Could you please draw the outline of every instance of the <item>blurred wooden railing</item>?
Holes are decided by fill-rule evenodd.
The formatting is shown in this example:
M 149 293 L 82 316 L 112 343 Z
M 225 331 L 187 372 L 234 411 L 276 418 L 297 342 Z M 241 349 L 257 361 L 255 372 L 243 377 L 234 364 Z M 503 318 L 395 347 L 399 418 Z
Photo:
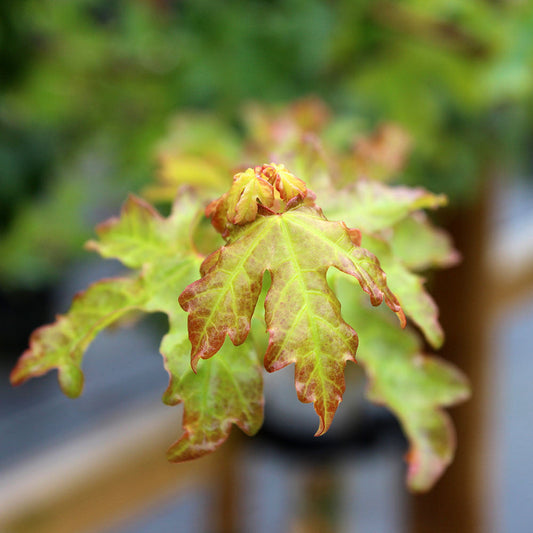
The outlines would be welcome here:
M 209 514 L 209 530 L 229 532 L 233 530 L 232 502 L 228 500 L 232 479 L 233 455 L 239 447 L 235 437 L 218 453 L 196 461 L 175 465 L 167 462 L 164 451 L 176 437 L 175 430 L 179 422 L 177 408 L 146 407 L 143 412 L 121 413 L 120 420 L 110 420 L 88 435 L 82 435 L 32 458 L 4 473 L 0 480 L 0 532 L 5 533 L 79 533 L 107 528 L 133 515 L 141 514 L 166 497 L 174 497 L 182 491 L 187 492 L 201 486 L 213 493 L 215 500 Z
M 176 411 L 170 408 L 164 411 L 153 409 L 121 416 L 120 421 L 112 421 L 95 432 L 45 452 L 4 474 L 0 480 L 0 531 L 5 533 L 80 533 L 109 527 L 134 513 L 140 513 L 167 495 L 201 486 L 210 488 L 217 500 L 207 514 L 212 517 L 209 531 L 221 533 L 237 532 L 235 475 L 240 438 L 234 429 L 232 439 L 215 454 L 194 462 L 177 465 L 168 464 L 162 451 L 175 439 Z M 500 252 L 494 248 L 489 227 L 489 197 L 483 194 L 476 206 L 449 213 L 448 226 L 464 259 L 460 266 L 440 273 L 435 279 L 434 293 L 441 309 L 441 317 L 448 339 L 441 355 L 465 371 L 472 383 L 474 394 L 470 401 L 452 411 L 459 443 L 456 459 L 444 477 L 430 493 L 412 498 L 413 533 L 484 533 L 484 509 L 487 486 L 490 482 L 490 465 L 485 464 L 489 442 L 487 435 L 487 334 L 494 312 L 533 292 L 533 234 L 526 235 L 509 248 Z

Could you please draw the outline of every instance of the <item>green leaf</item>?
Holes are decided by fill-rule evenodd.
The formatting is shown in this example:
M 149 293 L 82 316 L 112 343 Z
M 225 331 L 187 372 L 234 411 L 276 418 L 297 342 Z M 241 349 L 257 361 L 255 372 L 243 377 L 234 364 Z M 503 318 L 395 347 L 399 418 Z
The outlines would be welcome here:
M 167 453 L 172 462 L 197 458 L 216 449 L 227 437 L 234 423 L 250 436 L 260 428 L 263 414 L 262 375 L 258 354 L 265 352 L 264 365 L 271 372 L 295 363 L 295 387 L 300 401 L 313 403 L 320 420 L 317 436 L 328 430 L 345 389 L 344 366 L 353 359 L 360 340 L 359 358 L 370 378 L 369 399 L 388 406 L 398 417 L 410 441 L 408 484 L 414 490 L 425 490 L 434 483 L 453 456 L 455 442 L 451 423 L 442 408 L 467 398 L 468 388 L 464 377 L 445 362 L 422 355 L 415 331 L 402 332 L 383 313 L 369 310 L 368 302 L 361 303 L 361 293 L 344 285 L 354 277 L 376 306 L 384 300 L 405 325 L 404 310 L 435 347 L 443 341 L 435 304 L 424 289 L 422 279 L 411 271 L 456 260 L 448 239 L 426 221 L 418 209 L 440 205 L 444 198 L 422 191 L 361 182 L 332 195 L 328 215 L 334 214 L 363 229 L 349 229 L 344 222 L 329 222 L 314 203 L 315 194 L 281 165 L 263 165 L 237 175 L 229 192 L 206 208 L 214 227 L 225 237 L 226 244 L 205 258 L 196 249 L 192 233 L 199 227 L 201 200 L 189 193 L 181 193 L 168 218 L 161 217 L 148 203 L 131 196 L 119 216 L 98 227 L 98 238 L 87 246 L 136 270 L 130 277 L 100 281 L 76 297 L 70 312 L 34 333 L 30 346 L 10 376 L 15 385 L 56 367 L 64 393 L 77 397 L 83 386 L 81 363 L 86 348 L 99 331 L 134 310 L 166 313 L 170 325 L 160 347 L 171 379 L 163 398 L 169 405 L 184 403 L 183 432 Z M 260 298 L 265 308 L 265 322 L 251 318 Z M 270 342 L 265 346 L 257 330 L 266 326 Z M 327 281 L 330 267 L 341 303 Z M 202 242 L 202 249 L 212 249 L 212 236 Z M 270 277 L 270 288 L 263 288 L 264 277 Z M 359 338 L 346 319 L 358 327 Z M 252 319 L 255 338 L 249 338 Z
M 439 348 L 444 340 L 444 334 L 438 319 L 438 308 L 431 296 L 426 291 L 424 287 L 424 279 L 410 271 L 398 257 L 394 255 L 390 246 L 385 240 L 364 235 L 363 240 L 364 245 L 379 257 L 381 266 L 386 273 L 388 285 L 396 295 L 405 313 L 421 330 L 432 347 Z
M 270 272 L 272 283 L 265 302 L 265 316 L 269 337 L 269 344 L 265 357 L 265 368 L 273 372 L 295 362 L 295 384 L 299 399 L 304 402 L 312 402 L 321 420 L 317 435 L 327 431 L 345 389 L 344 368 L 347 360 L 354 360 L 357 343 L 356 333 L 341 318 L 339 302 L 327 284 L 326 273 L 331 265 L 357 279 L 364 291 L 368 293 L 373 305 L 378 305 L 384 299 L 389 307 L 403 319 L 403 314 L 396 298 L 386 285 L 385 277 L 375 256 L 359 246 L 358 235 L 341 223 L 327 221 L 318 209 L 302 206 L 279 215 L 257 217 L 254 222 L 235 230 L 231 241 L 207 259 L 202 268 L 202 278 L 185 289 L 179 300 L 183 308 L 189 312 L 188 326 L 192 349 L 193 369 L 200 359 L 208 359 L 221 349 L 227 335 L 236 346 L 247 338 L 251 320 L 261 289 L 265 269 Z
M 17 384 L 54 368 L 58 368 L 61 387 L 66 394 L 73 397 L 81 393 L 83 382 L 81 361 L 86 348 L 99 332 L 125 314 L 135 310 L 166 313 L 169 319 L 170 330 L 163 340 L 161 348 L 171 381 L 163 399 L 170 404 L 184 402 L 184 434 L 169 451 L 169 459 L 177 461 L 193 458 L 213 450 L 227 438 L 232 424 L 236 424 L 249 434 L 256 432 L 262 421 L 262 386 L 260 365 L 250 342 L 235 351 L 225 349 L 221 357 L 203 364 L 197 375 L 191 370 L 187 332 L 187 314 L 179 307 L 177 298 L 180 292 L 196 278 L 201 259 L 192 246 L 189 233 L 198 216 L 198 204 L 193 196 L 183 194 L 175 204 L 172 213 L 168 218 L 163 218 L 147 203 L 133 196 L 126 202 L 119 216 L 98 227 L 99 240 L 90 242 L 87 246 L 104 256 L 119 259 L 127 266 L 139 269 L 139 273 L 129 278 L 110 279 L 94 284 L 84 293 L 77 296 L 69 312 L 54 323 L 37 330 L 32 337 L 29 350 L 23 355 L 11 376 L 12 383 Z
M 422 209 L 428 208 L 433 209 L 446 204 L 446 197 L 442 195 L 435 195 L 421 188 L 411 188 L 400 186 L 390 186 L 374 181 L 359 180 L 351 185 L 325 195 L 325 200 L 320 203 L 328 218 L 345 221 L 350 227 L 355 227 L 366 233 L 374 233 L 384 230 L 393 226 L 413 212 Z
M 421 208 L 435 208 L 446 203 L 446 198 L 441 195 L 434 195 L 421 188 L 394 187 L 375 182 L 362 180 L 346 187 L 330 197 L 331 205 L 324 210 L 328 216 L 337 217 L 362 231 L 364 246 L 379 258 L 380 264 L 387 276 L 387 283 L 397 297 L 406 315 L 418 325 L 433 348 L 438 348 L 443 344 L 444 334 L 438 320 L 438 309 L 435 303 L 424 287 L 424 279 L 410 271 L 410 267 L 417 269 L 435 264 L 444 266 L 453 264 L 458 258 L 447 235 L 429 224 Z
M 176 202 L 171 216 L 165 219 L 149 204 L 145 201 L 132 195 L 128 199 L 123 206 L 120 217 L 111 219 L 101 224 L 97 228 L 98 241 L 91 240 L 85 245 L 88 249 L 96 251 L 104 258 L 114 258 L 119 260 L 126 266 L 133 268 L 140 268 L 147 264 L 154 264 L 163 257 L 173 257 L 177 254 L 181 256 L 194 254 L 191 235 L 199 210 L 198 203 L 192 195 L 182 194 Z
M 421 212 L 416 212 L 402 220 L 394 226 L 392 237 L 390 241 L 393 254 L 400 259 L 407 268 L 418 271 L 425 270 L 431 267 L 438 267 L 443 268 L 455 265 L 460 259 L 460 255 L 454 248 L 448 233 L 432 225 L 425 213 Z
M 248 341 L 237 348 L 227 343 L 223 346 L 217 356 L 201 362 L 195 374 L 192 370 L 188 358 L 172 356 L 177 353 L 189 352 L 190 345 L 187 338 L 185 317 L 180 318 L 180 323 L 171 326 L 171 332 L 163 339 L 161 350 L 165 357 L 165 366 L 171 377 L 169 386 L 163 397 L 164 402 L 170 405 L 180 402 L 184 403 L 183 427 L 185 432 L 168 451 L 168 458 L 172 461 L 183 461 L 197 458 L 213 451 L 226 440 L 234 423 L 250 436 L 259 430 L 263 420 L 262 367 L 255 351 Z
M 268 207 L 272 206 L 274 202 L 274 191 L 272 185 L 262 177 L 257 177 L 254 169 L 249 168 L 244 172 L 236 174 L 227 198 L 227 202 L 228 220 L 233 224 L 243 224 L 255 220 L 258 209 L 258 202 Z
M 428 490 L 437 480 L 453 458 L 455 447 L 455 434 L 449 417 L 441 408 L 458 404 L 469 397 L 469 389 L 467 381 L 463 374 L 453 366 L 438 358 L 424 355 L 415 336 L 406 331 L 402 331 L 383 314 L 356 304 L 350 296 L 348 282 L 337 275 L 335 282 L 347 320 L 352 323 L 357 323 L 360 342 L 358 361 L 364 368 L 370 380 L 367 396 L 371 401 L 383 405 L 392 411 L 399 420 L 410 443 L 410 448 L 406 458 L 408 462 L 407 482 L 410 489 L 416 491 Z
M 18 385 L 30 378 L 41 375 L 57 367 L 60 385 L 64 393 L 70 397 L 78 397 L 83 387 L 83 376 L 80 365 L 84 352 L 99 332 L 127 313 L 137 308 L 142 302 L 144 295 L 139 279 L 117 278 L 94 283 L 89 289 L 76 295 L 68 314 L 59 316 L 54 324 L 41 327 L 32 334 L 29 348 L 19 360 L 11 375 L 11 384 Z

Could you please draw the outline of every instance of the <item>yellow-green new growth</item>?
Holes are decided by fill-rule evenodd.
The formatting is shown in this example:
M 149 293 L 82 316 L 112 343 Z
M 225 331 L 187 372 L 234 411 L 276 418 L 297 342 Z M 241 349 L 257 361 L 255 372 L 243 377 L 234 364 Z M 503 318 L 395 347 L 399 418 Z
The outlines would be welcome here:
M 264 274 L 268 269 L 272 282 L 265 301 L 265 319 L 270 342 L 265 357 L 265 369 L 275 371 L 295 362 L 295 384 L 299 399 L 304 402 L 312 402 L 321 420 L 317 435 L 324 433 L 329 427 L 345 390 L 344 369 L 347 360 L 354 361 L 358 342 L 356 332 L 342 319 L 339 301 L 326 282 L 328 268 L 333 267 L 353 277 L 368 294 L 373 305 L 378 305 L 384 300 L 405 326 L 405 318 L 397 299 L 387 286 L 386 278 L 375 256 L 360 246 L 360 232 L 348 229 L 344 223 L 328 221 L 317 206 L 302 203 L 304 199 L 314 197 L 301 181 L 280 166 L 264 165 L 235 176 L 231 190 L 217 204 L 218 213 L 212 218 L 215 226 L 220 222 L 219 215 L 226 213 L 226 224 L 224 230 L 230 241 L 206 259 L 202 268 L 203 277 L 185 289 L 179 299 L 181 306 L 189 313 L 188 326 L 192 349 L 192 364 L 194 369 L 200 359 L 210 359 L 221 348 L 227 335 L 235 345 L 240 345 L 248 336 L 251 321 L 262 286 Z M 251 183 L 267 183 L 272 193 L 266 201 L 248 193 Z M 238 213 L 239 200 L 246 205 L 245 213 L 255 213 L 249 223 L 232 223 Z M 279 195 L 278 209 L 271 209 L 277 198 L 274 191 Z

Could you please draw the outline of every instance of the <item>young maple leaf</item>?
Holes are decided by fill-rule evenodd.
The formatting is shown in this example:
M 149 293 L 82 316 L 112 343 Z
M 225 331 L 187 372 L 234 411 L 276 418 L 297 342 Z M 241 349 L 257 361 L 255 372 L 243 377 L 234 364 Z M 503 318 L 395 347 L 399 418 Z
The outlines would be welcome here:
M 424 279 L 410 270 L 433 264 L 450 264 L 457 260 L 457 256 L 445 234 L 436 231 L 424 221 L 422 208 L 435 208 L 446 203 L 446 198 L 441 195 L 435 195 L 421 188 L 410 189 L 402 186 L 388 186 L 378 182 L 360 181 L 355 184 L 344 188 L 340 192 L 340 200 L 334 205 L 329 206 L 327 213 L 339 218 L 361 229 L 363 233 L 363 245 L 379 257 L 381 266 L 387 274 L 388 285 L 397 297 L 405 313 L 421 330 L 432 347 L 438 348 L 443 344 L 444 334 L 438 320 L 438 309 L 435 303 L 424 287 Z M 401 239 L 406 239 L 405 228 L 409 231 L 409 241 L 402 244 Z
M 261 166 L 261 173 L 273 186 L 275 190 L 279 192 L 281 199 L 288 203 L 295 197 L 305 197 L 308 191 L 305 182 L 295 176 L 287 170 L 283 164 L 272 164 Z
M 206 215 L 212 219 L 212 225 L 223 235 L 233 225 L 241 225 L 255 220 L 258 210 L 258 204 L 271 208 L 276 200 L 274 187 L 262 176 L 259 167 L 254 169 L 250 168 L 235 175 L 230 190 L 218 199 L 210 203 L 206 210 Z
M 197 217 L 198 207 L 192 196 L 180 195 L 169 218 L 163 218 L 146 202 L 131 196 L 124 206 L 120 218 L 114 218 L 98 227 L 99 240 L 90 242 L 87 246 L 105 257 L 116 258 L 138 272 L 130 277 L 110 279 L 98 282 L 76 297 L 68 313 L 58 317 L 55 323 L 38 329 L 31 337 L 30 346 L 10 375 L 14 386 L 57 367 L 61 389 L 72 398 L 81 394 L 83 383 L 81 364 L 83 355 L 89 344 L 100 331 L 133 310 L 148 312 L 164 312 L 169 317 L 169 332 L 163 338 L 161 349 L 171 379 L 163 400 L 171 405 L 184 402 L 183 434 L 168 452 L 169 460 L 176 461 L 192 459 L 213 451 L 225 440 L 233 423 L 250 435 L 258 431 L 263 419 L 263 404 L 261 366 L 249 344 L 236 351 L 223 347 L 221 357 L 203 362 L 196 375 L 191 369 L 187 336 L 187 316 L 177 304 L 177 296 L 184 287 L 195 279 L 201 260 L 191 243 L 189 231 Z
M 454 249 L 450 236 L 443 230 L 434 226 L 429 220 L 425 213 L 418 210 L 402 220 L 395 225 L 390 243 L 392 252 L 409 270 L 420 271 L 435 267 L 444 268 L 456 265 L 460 260 L 460 253 Z
M 360 180 L 339 190 L 323 191 L 324 200 L 321 206 L 330 217 L 334 217 L 354 226 L 367 233 L 374 233 L 390 228 L 405 218 L 411 213 L 421 209 L 433 209 L 446 205 L 447 201 L 445 195 L 435 195 L 422 188 L 410 188 L 402 186 L 388 186 L 379 182 Z
M 243 225 L 252 221 L 256 218 L 260 208 L 270 213 L 280 213 L 286 210 L 288 206 L 293 206 L 304 201 L 307 197 L 314 198 L 303 181 L 293 175 L 282 165 L 272 163 L 245 170 L 235 175 L 230 190 L 218 199 L 210 203 L 206 209 L 206 215 L 212 219 L 213 226 L 226 237 L 235 225 Z
M 239 173 L 235 175 L 233 183 L 227 197 L 226 205 L 228 221 L 232 224 L 236 224 L 241 225 L 256 219 L 258 208 L 258 203 L 266 207 L 272 207 L 275 200 L 273 186 L 255 169 L 248 168 L 245 172 Z
M 339 302 L 327 284 L 326 272 L 332 266 L 356 279 L 370 298 L 373 305 L 378 305 L 384 300 L 404 324 L 405 318 L 396 298 L 387 286 L 385 276 L 376 257 L 359 245 L 359 232 L 348 229 L 342 222 L 329 222 L 318 208 L 300 205 L 283 213 L 257 216 L 254 221 L 244 226 L 234 228 L 228 243 L 206 259 L 202 267 L 202 278 L 187 287 L 179 298 L 180 305 L 189 313 L 188 326 L 192 350 L 192 364 L 195 369 L 200 359 L 208 359 L 221 349 L 227 335 L 236 346 L 243 343 L 249 332 L 251 318 L 261 291 L 264 273 L 268 269 L 272 281 L 265 303 L 265 317 L 270 342 L 265 357 L 265 368 L 272 372 L 295 362 L 295 384 L 299 400 L 312 403 L 320 418 L 319 435 L 328 429 L 345 389 L 344 366 L 348 360 L 354 361 L 358 341 L 356 333 L 342 318 Z
M 367 394 L 368 399 L 389 409 L 398 419 L 409 442 L 407 481 L 409 488 L 414 491 L 427 491 L 438 479 L 453 459 L 456 443 L 454 428 L 449 417 L 443 408 L 465 401 L 470 395 L 467 379 L 457 368 L 437 357 L 425 355 L 421 350 L 420 342 L 416 336 L 400 330 L 384 314 L 353 303 L 347 281 L 337 274 L 332 280 L 342 303 L 347 320 L 359 324 L 358 332 L 361 344 L 358 354 L 358 362 L 364 369 L 369 379 Z

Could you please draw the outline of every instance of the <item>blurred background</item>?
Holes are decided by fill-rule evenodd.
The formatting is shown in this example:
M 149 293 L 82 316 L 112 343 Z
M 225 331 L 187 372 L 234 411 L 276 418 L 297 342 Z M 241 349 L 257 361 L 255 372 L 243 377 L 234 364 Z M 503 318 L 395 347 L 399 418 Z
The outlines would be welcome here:
M 228 0 L 2 0 L 0 8 L 0 531 L 13 532 L 279 531 L 527 533 L 533 520 L 533 432 L 531 425 L 533 363 L 530 338 L 533 313 L 533 3 L 523 0 L 329 0 Z M 337 136 L 373 130 L 385 123 L 396 123 L 408 135 L 412 149 L 400 181 L 448 194 L 450 201 L 437 220 L 450 230 L 463 257 L 462 264 L 431 278 L 448 341 L 440 354 L 464 370 L 473 384 L 473 399 L 452 411 L 459 443 L 456 461 L 429 495 L 410 496 L 403 485 L 405 443 L 394 420 L 356 396 L 339 413 L 340 429 L 317 443 L 303 436 L 313 434 L 315 419 L 308 426 L 309 405 L 267 406 L 265 429 L 255 439 L 243 439 L 234 428 L 232 439 L 214 456 L 180 466 L 165 463 L 164 450 L 177 437 L 180 410 L 159 403 L 167 381 L 157 348 L 163 327 L 157 317 L 145 320 L 134 329 L 106 332 L 91 346 L 85 360 L 87 383 L 83 396 L 74 402 L 61 396 L 54 374 L 12 390 L 7 377 L 18 356 L 25 350 L 30 331 L 67 309 L 73 295 L 92 281 L 119 272 L 117 264 L 101 262 L 82 250 L 96 223 L 116 213 L 128 193 L 152 187 L 162 149 L 176 131 L 176 115 L 193 117 L 179 131 L 179 141 L 231 162 L 243 133 L 239 117 L 252 105 L 285 105 L 310 95 L 326 103 L 338 119 Z M 269 375 L 271 396 L 291 387 Z M 283 425 L 285 410 L 291 413 L 289 428 Z

